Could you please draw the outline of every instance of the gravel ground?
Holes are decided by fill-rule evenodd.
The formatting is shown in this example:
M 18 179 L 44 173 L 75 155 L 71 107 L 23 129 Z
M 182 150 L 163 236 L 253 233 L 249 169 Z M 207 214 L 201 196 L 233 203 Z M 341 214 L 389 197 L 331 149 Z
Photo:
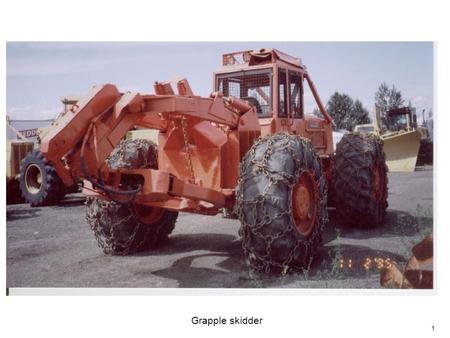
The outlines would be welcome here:
M 97 246 L 94 237 L 84 219 L 84 198 L 79 194 L 69 195 L 60 206 L 31 208 L 27 205 L 7 205 L 7 287 L 139 287 L 152 288 L 156 287 L 181 288 L 201 287 L 216 288 L 281 288 L 379 288 L 379 268 L 391 260 L 404 264 L 410 255 L 410 249 L 432 230 L 433 196 L 433 167 L 419 167 L 414 173 L 389 173 L 389 207 L 386 219 L 382 226 L 371 230 L 351 229 L 339 223 L 334 214 L 330 211 L 331 220 L 324 231 L 324 244 L 313 263 L 311 269 L 303 274 L 289 274 L 283 277 L 252 276 L 245 265 L 238 235 L 239 221 L 216 217 L 187 214 L 180 214 L 176 227 L 167 246 L 154 251 L 141 253 L 124 257 L 104 255 Z

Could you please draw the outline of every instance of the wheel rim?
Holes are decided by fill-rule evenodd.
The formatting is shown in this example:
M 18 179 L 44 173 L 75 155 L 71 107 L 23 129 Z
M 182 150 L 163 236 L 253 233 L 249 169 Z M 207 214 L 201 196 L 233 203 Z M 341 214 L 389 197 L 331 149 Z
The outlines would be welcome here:
M 164 209 L 140 205 L 135 205 L 134 208 L 134 212 L 136 217 L 141 223 L 148 224 L 152 224 L 160 220 L 164 212 Z
M 317 212 L 318 196 L 317 185 L 313 176 L 309 171 L 305 171 L 300 176 L 292 191 L 292 207 L 294 223 L 298 232 L 306 236 L 312 232 L 316 220 Z
M 40 191 L 42 186 L 43 174 L 41 169 L 38 165 L 34 164 L 30 164 L 27 168 L 25 174 L 25 184 L 28 192 L 32 194 L 36 194 Z

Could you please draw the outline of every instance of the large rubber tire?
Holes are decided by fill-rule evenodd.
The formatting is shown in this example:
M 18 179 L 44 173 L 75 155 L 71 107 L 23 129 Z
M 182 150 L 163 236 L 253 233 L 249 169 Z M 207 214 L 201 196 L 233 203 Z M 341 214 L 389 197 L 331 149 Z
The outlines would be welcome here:
M 66 192 L 66 188 L 61 180 L 52 164 L 46 159 L 43 153 L 37 150 L 33 150 L 23 159 L 21 164 L 19 181 L 21 194 L 25 201 L 33 207 L 55 205 L 59 203 L 63 199 Z
M 131 204 L 122 205 L 115 202 L 102 200 L 95 197 L 88 197 L 86 201 L 86 220 L 94 234 L 99 246 L 105 254 L 114 255 L 125 255 L 161 246 L 168 240 L 168 236 L 174 229 L 178 213 L 169 210 L 138 206 Z M 147 168 L 157 168 L 157 145 L 150 141 L 141 139 L 123 140 L 110 155 L 107 161 L 109 167 L 113 169 L 126 168 L 130 169 Z M 141 210 L 143 209 L 155 215 L 147 222 L 143 219 Z
M 178 214 L 177 212 L 163 210 L 160 218 L 152 224 L 147 224 L 139 221 L 131 205 L 120 205 L 111 201 L 106 201 L 93 197 L 88 197 L 86 201 L 86 219 L 92 230 L 99 246 L 105 254 L 112 255 L 125 255 L 158 247 L 167 242 L 169 234 L 173 231 Z
M 295 135 L 287 134 L 276 134 L 258 139 L 243 159 L 240 168 L 240 175 L 236 195 L 236 211 L 242 225 L 240 231 L 245 258 L 248 265 L 254 270 L 265 273 L 285 273 L 289 270 L 301 270 L 309 267 L 316 252 L 321 242 L 321 232 L 328 219 L 326 207 L 327 203 L 326 181 L 322 174 L 320 159 L 316 154 L 310 141 Z M 305 177 L 309 177 L 311 184 L 309 192 L 312 202 L 308 206 L 314 211 L 309 221 L 310 227 L 309 232 L 301 231 L 297 219 L 294 190 Z
M 334 159 L 333 180 L 336 208 L 343 221 L 346 225 L 358 227 L 373 227 L 382 224 L 386 213 L 388 192 L 388 180 L 387 173 L 388 169 L 385 162 L 385 155 L 383 151 L 383 142 L 378 136 L 369 134 L 350 133 L 345 135 L 337 145 Z

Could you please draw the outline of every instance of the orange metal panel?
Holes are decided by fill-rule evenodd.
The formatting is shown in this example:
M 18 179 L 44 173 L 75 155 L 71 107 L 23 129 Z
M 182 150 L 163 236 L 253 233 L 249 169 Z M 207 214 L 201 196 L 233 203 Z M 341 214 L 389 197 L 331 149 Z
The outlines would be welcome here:
M 214 205 L 221 207 L 225 206 L 226 202 L 226 198 L 225 195 L 218 191 L 198 186 L 198 185 L 186 183 L 176 178 L 173 178 L 171 193 L 178 196 L 189 198 L 195 200 L 199 200 L 212 203 Z

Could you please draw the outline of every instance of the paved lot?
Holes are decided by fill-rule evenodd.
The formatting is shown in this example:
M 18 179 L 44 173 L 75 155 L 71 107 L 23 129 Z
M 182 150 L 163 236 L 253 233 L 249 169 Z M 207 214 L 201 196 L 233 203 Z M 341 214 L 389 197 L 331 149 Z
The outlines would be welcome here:
M 176 227 L 167 246 L 157 250 L 124 257 L 104 255 L 97 246 L 94 237 L 84 219 L 84 201 L 81 195 L 70 195 L 60 206 L 31 208 L 26 205 L 7 205 L 7 287 L 205 287 L 240 288 L 244 287 L 379 288 L 379 267 L 391 259 L 403 264 L 409 256 L 412 246 L 432 230 L 433 186 L 433 167 L 421 167 L 413 173 L 389 173 L 389 207 L 386 220 L 382 227 L 370 230 L 351 229 L 339 224 L 331 212 L 332 220 L 325 229 L 323 246 L 309 271 L 303 274 L 292 274 L 282 277 L 250 276 L 243 262 L 241 244 L 238 237 L 239 221 L 214 217 L 185 214 L 180 214 Z

